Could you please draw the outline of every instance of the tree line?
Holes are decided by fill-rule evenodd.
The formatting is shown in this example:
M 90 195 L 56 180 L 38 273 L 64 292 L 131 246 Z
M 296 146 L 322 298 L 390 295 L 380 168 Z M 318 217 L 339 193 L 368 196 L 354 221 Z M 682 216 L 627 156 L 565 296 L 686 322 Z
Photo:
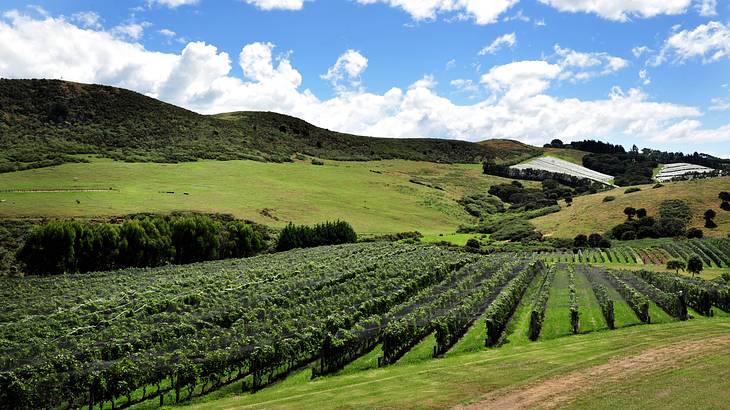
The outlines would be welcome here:
M 76 221 L 51 221 L 33 230 L 16 254 L 16 259 L 23 264 L 27 273 L 41 275 L 53 275 L 67 273 L 81 273 L 131 267 L 150 267 L 171 264 L 183 264 L 211 260 L 252 256 L 266 249 L 267 245 L 263 234 L 247 223 L 240 221 L 221 222 L 209 216 L 195 215 L 191 216 L 173 216 L 167 217 L 151 216 L 128 219 L 121 224 L 80 222 Z

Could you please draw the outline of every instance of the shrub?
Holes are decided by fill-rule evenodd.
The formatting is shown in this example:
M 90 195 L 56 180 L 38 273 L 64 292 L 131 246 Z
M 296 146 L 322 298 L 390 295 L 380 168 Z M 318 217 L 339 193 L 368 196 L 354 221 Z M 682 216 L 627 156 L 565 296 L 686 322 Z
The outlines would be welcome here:
M 605 203 L 615 201 L 616 197 L 614 196 L 607 196 L 603 198 L 603 202 Z
M 691 273 L 693 277 L 697 274 L 700 274 L 704 268 L 703 263 L 699 256 L 695 255 L 693 255 L 688 259 L 687 264 L 687 271 Z
M 635 240 L 637 237 L 637 233 L 634 231 L 626 231 L 621 235 L 621 239 L 622 241 L 626 241 Z
M 352 227 L 349 223 L 342 221 L 328 222 L 322 224 L 318 224 L 312 227 L 308 226 L 297 226 L 290 223 L 283 229 L 278 238 L 277 247 L 277 251 L 285 251 L 297 248 L 303 248 L 350 243 L 357 242 L 357 235 Z
M 595 233 L 591 234 L 588 238 L 588 245 L 592 248 L 599 248 L 603 239 L 602 235 Z
M 675 270 L 678 275 L 680 269 L 681 270 L 683 271 L 686 269 L 686 265 L 684 261 L 675 259 L 673 260 L 668 260 L 666 268 L 669 270 Z
M 471 239 L 467 240 L 466 245 L 465 245 L 467 248 L 478 249 L 480 248 L 480 244 L 479 241 L 473 238 L 469 238 Z
M 703 238 L 704 234 L 702 230 L 698 228 L 690 228 L 687 232 L 686 237 L 690 239 L 699 239 Z
M 321 166 L 325 165 L 325 164 L 322 160 L 316 159 L 312 159 L 311 162 L 312 165 Z
M 636 187 L 632 187 L 625 190 L 625 194 L 629 194 L 642 191 L 641 190 L 641 188 Z
M 573 243 L 573 247 L 578 248 L 584 248 L 588 246 L 588 238 L 587 236 L 583 234 L 579 234 L 574 238 Z
M 730 211 L 730 202 L 724 201 L 721 205 L 720 207 L 721 209 L 726 211 Z
M 492 239 L 499 241 L 513 241 L 538 240 L 543 236 L 538 232 L 536 231 L 534 226 L 527 221 L 518 219 L 510 223 L 501 224 L 501 225 L 492 235 Z
M 725 202 L 730 202 L 730 192 L 723 191 L 718 195 L 719 199 Z

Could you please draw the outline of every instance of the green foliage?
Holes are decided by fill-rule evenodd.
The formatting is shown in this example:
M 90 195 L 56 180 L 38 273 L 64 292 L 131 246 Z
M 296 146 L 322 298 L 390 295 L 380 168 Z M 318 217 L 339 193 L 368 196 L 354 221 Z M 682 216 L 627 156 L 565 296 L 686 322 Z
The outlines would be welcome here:
M 605 196 L 602 201 L 605 203 L 615 201 L 616 199 L 616 197 L 614 196 Z
M 631 272 L 620 272 L 619 274 L 624 281 L 643 294 L 647 296 L 657 305 L 670 315 L 681 320 L 687 320 L 688 316 L 687 307 L 684 299 L 677 294 L 670 292 L 666 292 L 643 279 L 641 276 Z
M 660 218 L 676 218 L 687 224 L 691 221 L 692 217 L 691 209 L 689 205 L 686 201 L 678 199 L 669 199 L 661 202 L 659 208 Z
M 649 283 L 665 292 L 679 295 L 680 304 L 687 304 L 704 316 L 710 316 L 713 302 L 710 293 L 707 288 L 699 285 L 686 278 L 676 275 L 644 271 L 639 271 L 636 274 Z M 686 307 L 682 313 L 686 316 Z
M 669 270 L 675 270 L 678 274 L 680 270 L 684 271 L 686 268 L 686 264 L 683 260 L 674 259 L 668 261 L 666 267 Z
M 338 221 L 334 222 L 327 222 L 310 227 L 305 225 L 297 226 L 291 223 L 284 228 L 279 235 L 277 242 L 277 251 L 285 251 L 297 248 L 307 248 L 328 245 L 332 245 L 349 243 L 353 243 L 357 241 L 357 235 L 351 225 L 344 221 Z
M 251 256 L 264 250 L 266 246 L 263 237 L 248 224 L 238 221 L 233 221 L 224 225 L 208 216 L 154 217 L 143 216 L 124 220 L 121 225 L 105 223 L 83 223 L 75 221 L 53 221 L 33 229 L 15 256 L 25 267 L 27 273 L 39 275 L 54 275 L 66 273 L 82 273 L 128 267 L 147 267 L 175 263 L 179 264 L 234 257 Z
M 588 247 L 588 238 L 587 236 L 583 234 L 578 234 L 574 239 L 573 243 L 573 247 L 578 248 L 584 248 Z
M 619 293 L 634 311 L 639 319 L 644 323 L 650 323 L 651 320 L 649 314 L 649 300 L 635 289 L 619 278 L 615 273 L 606 271 L 603 275 Z
M 324 162 L 318 159 L 312 159 L 311 162 L 312 165 L 320 166 L 324 166 L 325 164 Z
M 185 162 L 203 159 L 224 160 L 245 159 L 276 162 L 291 161 L 291 156 L 300 153 L 315 157 L 336 160 L 361 160 L 398 159 L 455 163 L 475 163 L 511 154 L 510 150 L 495 149 L 488 146 L 456 140 L 371 138 L 338 133 L 316 127 L 299 119 L 274 113 L 247 112 L 205 116 L 129 91 L 111 87 L 81 84 L 54 80 L 4 80 L 0 81 L 0 129 L 3 137 L 0 141 L 0 173 L 81 161 L 73 154 L 93 154 L 128 162 Z
M 576 289 L 575 280 L 575 271 L 571 268 L 568 273 L 569 293 L 569 303 L 570 315 L 571 329 L 574 334 L 578 334 L 580 331 L 580 322 L 579 307 L 577 301 Z
M 498 241 L 512 241 L 514 242 L 540 239 L 543 235 L 536 231 L 534 226 L 527 221 L 519 219 L 507 224 L 502 224 L 492 233 L 491 238 Z
M 545 269 L 543 262 L 539 261 L 534 263 L 527 269 L 525 269 L 516 276 L 490 305 L 485 313 L 486 333 L 485 346 L 490 347 L 496 346 L 500 342 L 502 334 L 529 284 L 539 272 Z
M 703 260 L 697 255 L 692 255 L 687 262 L 687 271 L 693 275 L 697 275 L 701 273 L 704 268 Z
M 637 187 L 632 187 L 627 189 L 626 189 L 624 193 L 627 194 L 629 194 L 639 192 L 641 191 L 641 189 Z
M 467 196 L 459 200 L 459 204 L 463 206 L 466 212 L 473 216 L 481 218 L 486 216 L 506 212 L 505 207 L 503 202 L 498 198 L 490 195 L 482 194 L 474 194 L 476 195 Z
M 614 227 L 610 232 L 612 238 L 626 241 L 627 240 L 651 238 L 676 237 L 685 235 L 686 225 L 691 221 L 691 212 L 689 206 L 685 201 L 679 200 L 668 200 L 662 202 L 660 206 L 660 216 L 658 219 L 648 216 L 645 209 L 636 209 L 632 207 L 628 207 L 624 210 L 624 214 L 628 217 L 627 221 Z M 635 220 L 634 216 L 639 216 Z
M 528 335 L 530 340 L 535 341 L 538 339 L 543 325 L 551 287 L 556 274 L 556 270 L 554 266 L 548 269 L 533 301 L 532 306 Z
M 689 228 L 691 229 L 687 230 L 686 237 L 689 239 L 699 239 L 703 238 L 704 234 L 702 230 L 698 228 Z

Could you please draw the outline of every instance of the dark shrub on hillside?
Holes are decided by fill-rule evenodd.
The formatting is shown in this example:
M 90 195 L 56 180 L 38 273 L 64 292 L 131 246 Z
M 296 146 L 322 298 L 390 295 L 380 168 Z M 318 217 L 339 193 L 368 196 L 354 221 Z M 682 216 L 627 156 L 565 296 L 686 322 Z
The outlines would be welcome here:
M 698 228 L 689 228 L 691 229 L 687 230 L 686 237 L 690 239 L 699 239 L 703 238 L 704 234 L 702 230 Z
M 730 211 L 730 202 L 724 201 L 721 205 L 720 207 L 721 209 L 726 211 Z
M 605 203 L 615 201 L 616 197 L 614 196 L 607 196 L 603 198 L 603 202 Z
M 625 194 L 635 193 L 636 192 L 640 192 L 641 190 L 640 188 L 636 187 L 632 187 L 625 190 Z
M 621 235 L 621 239 L 622 241 L 626 241 L 635 240 L 637 237 L 637 235 L 635 231 L 626 231 Z
M 509 223 L 503 224 L 491 235 L 491 238 L 498 241 L 513 241 L 513 242 L 529 240 L 538 240 L 543 236 L 538 232 L 536 231 L 534 226 L 525 220 L 516 220 Z
M 599 248 L 602 242 L 603 242 L 603 238 L 601 234 L 593 233 L 595 234 L 591 234 L 588 238 L 588 245 L 592 248 Z
M 479 241 L 473 238 L 470 238 L 466 243 L 466 247 L 469 248 L 476 249 L 480 248 L 480 244 Z
M 718 196 L 719 199 L 726 202 L 730 202 L 730 192 L 722 191 L 724 192 L 720 192 Z
M 573 247 L 578 248 L 584 248 L 588 246 L 588 238 L 587 236 L 583 234 L 579 234 L 574 238 L 573 243 Z
M 297 248 L 305 248 L 329 245 L 333 245 L 349 243 L 353 243 L 357 241 L 357 236 L 353 228 L 349 223 L 342 221 L 328 222 L 322 224 L 318 224 L 312 227 L 303 225 L 297 226 L 290 223 L 283 229 L 278 238 L 277 251 L 285 251 Z
M 498 198 L 494 196 L 482 194 L 476 194 L 459 199 L 458 203 L 463 206 L 466 212 L 475 217 L 480 217 L 505 212 L 505 207 L 502 201 Z

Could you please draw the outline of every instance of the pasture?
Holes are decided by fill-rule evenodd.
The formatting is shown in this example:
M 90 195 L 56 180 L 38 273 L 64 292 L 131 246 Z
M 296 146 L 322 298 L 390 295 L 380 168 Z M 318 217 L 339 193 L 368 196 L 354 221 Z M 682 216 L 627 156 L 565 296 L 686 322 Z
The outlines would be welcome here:
M 54 167 L 0 174 L 0 218 L 92 218 L 116 216 L 140 212 L 194 211 L 228 213 L 237 217 L 276 227 L 282 227 L 290 221 L 298 224 L 337 219 L 348 220 L 360 234 L 380 234 L 419 230 L 424 234 L 453 233 L 459 225 L 473 222 L 473 218 L 455 201 L 465 195 L 487 191 L 490 186 L 507 180 L 482 174 L 480 164 L 454 165 L 397 160 L 365 162 L 346 162 L 326 161 L 324 166 L 312 165 L 308 160 L 281 164 L 250 161 L 202 161 L 176 164 L 130 163 L 92 158 L 90 164 L 66 164 Z

